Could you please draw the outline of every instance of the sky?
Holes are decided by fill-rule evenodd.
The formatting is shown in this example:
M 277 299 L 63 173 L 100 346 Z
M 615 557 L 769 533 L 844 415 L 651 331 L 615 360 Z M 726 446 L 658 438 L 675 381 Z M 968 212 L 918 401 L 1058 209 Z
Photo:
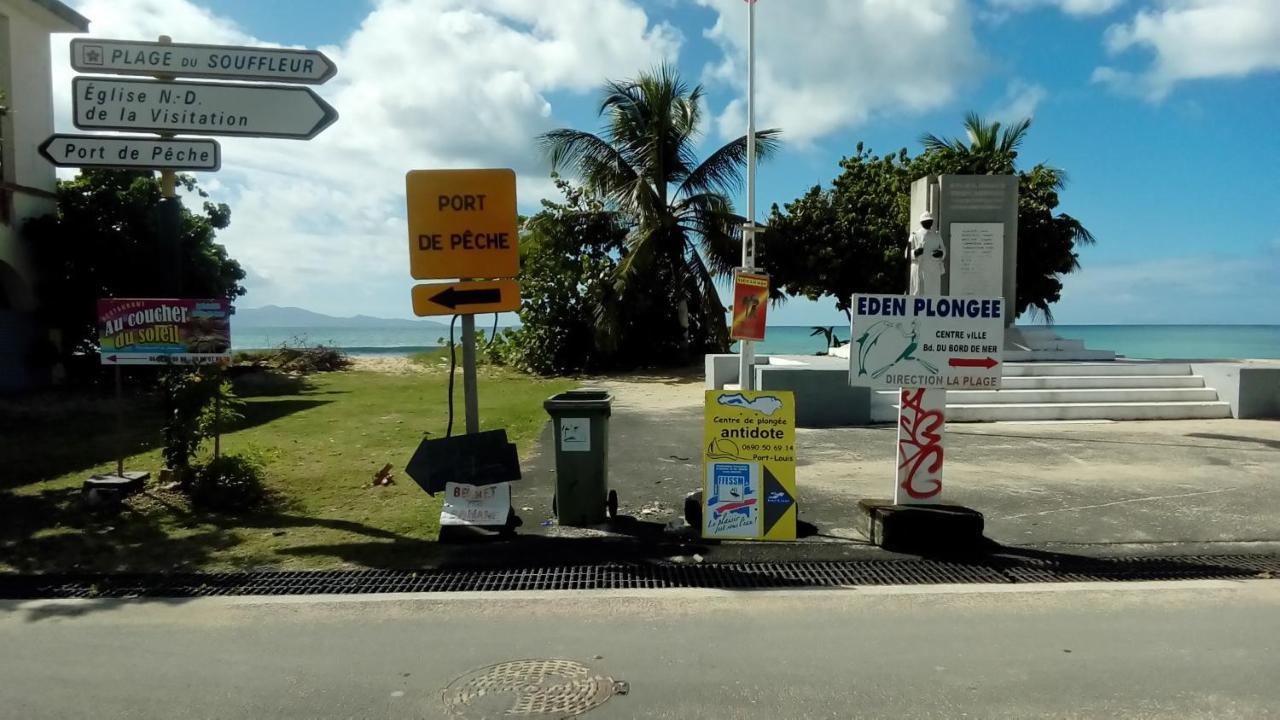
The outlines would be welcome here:
M 783 130 L 783 150 L 758 168 L 757 218 L 838 175 L 838 163 L 862 140 L 876 152 L 918 151 L 920 134 L 957 135 L 968 109 L 996 119 L 1034 118 L 1019 163 L 1043 162 L 1068 172 L 1059 210 L 1081 220 L 1099 241 L 1079 251 L 1083 270 L 1068 277 L 1054 313 L 1059 324 L 1172 323 L 1280 323 L 1280 169 L 1280 0 L 759 0 L 757 6 L 757 124 Z M 240 306 L 290 305 L 334 315 L 411 316 L 403 173 L 420 168 L 511 167 L 518 173 L 520 210 L 530 213 L 555 192 L 533 138 L 554 127 L 596 130 L 600 85 L 669 62 L 706 90 L 708 126 L 698 145 L 704 154 L 745 132 L 746 3 L 734 0 L 71 0 L 97 38 L 147 39 L 168 33 L 175 41 L 319 48 L 337 63 L 338 75 L 316 90 L 341 113 L 338 121 L 312 141 L 223 138 L 223 169 L 195 175 L 214 200 L 232 206 L 232 224 L 218 236 L 249 273 Z M 770 310 L 770 325 L 843 324 L 832 299 L 793 299 Z M 56 129 L 72 132 L 67 42 L 66 34 L 53 39 Z

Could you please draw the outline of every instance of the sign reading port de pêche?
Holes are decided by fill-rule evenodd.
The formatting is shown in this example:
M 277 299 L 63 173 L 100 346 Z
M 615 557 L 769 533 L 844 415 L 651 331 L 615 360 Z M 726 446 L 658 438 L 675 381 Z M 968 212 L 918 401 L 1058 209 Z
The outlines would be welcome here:
M 121 79 L 80 75 L 73 79 L 73 123 L 79 129 L 310 139 L 337 120 L 337 112 L 310 88 L 266 85 Z
M 414 279 L 489 278 L 514 278 L 519 272 L 515 172 L 509 169 L 483 169 L 479 170 L 411 170 L 406 177 L 406 190 L 411 274 Z
M 59 167 L 101 167 L 215 171 L 220 168 L 221 156 L 219 143 L 213 139 L 193 138 L 157 138 L 111 135 L 91 135 L 53 134 L 37 149 L 48 161 Z
M 77 72 L 157 76 L 177 76 L 288 83 L 321 84 L 336 74 L 336 66 L 323 53 L 312 50 L 119 40 L 88 38 L 75 38 L 70 42 L 71 64 Z
M 854 294 L 851 308 L 850 385 L 880 389 L 910 388 L 967 389 L 998 389 L 1001 381 L 1001 356 L 1004 340 L 1004 301 L 999 298 Z

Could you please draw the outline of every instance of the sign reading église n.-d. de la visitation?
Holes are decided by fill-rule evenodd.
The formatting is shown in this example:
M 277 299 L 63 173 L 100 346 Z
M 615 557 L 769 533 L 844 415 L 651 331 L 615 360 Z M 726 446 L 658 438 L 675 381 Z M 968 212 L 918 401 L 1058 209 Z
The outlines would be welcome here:
M 123 79 L 87 76 L 73 78 L 73 122 L 78 129 L 308 139 L 312 138 L 337 119 L 337 111 L 308 87 Z
M 198 365 L 230 362 L 230 305 L 227 299 L 162 299 L 110 298 L 98 300 L 99 341 L 102 363 L 108 365 L 145 364 L 177 364 Z
M 855 294 L 851 300 L 850 385 L 882 389 L 911 388 L 950 389 L 998 389 L 1003 371 L 1000 366 L 1004 339 L 1004 300 L 999 298 Z
M 232 80 L 314 84 L 324 83 L 336 73 L 336 67 L 327 56 L 316 50 L 137 41 L 89 38 L 74 38 L 70 42 L 71 65 L 77 72 L 156 76 L 216 78 Z

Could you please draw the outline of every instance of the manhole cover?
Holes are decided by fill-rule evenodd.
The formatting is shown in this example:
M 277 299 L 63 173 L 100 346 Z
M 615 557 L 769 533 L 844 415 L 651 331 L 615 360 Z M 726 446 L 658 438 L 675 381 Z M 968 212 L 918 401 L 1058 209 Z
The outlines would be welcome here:
M 589 667 L 574 661 L 553 659 L 537 660 L 531 659 L 499 663 L 472 671 L 454 680 L 443 691 L 443 702 L 451 715 L 471 720 L 494 720 L 500 718 L 525 717 L 551 719 L 573 717 L 604 703 L 614 694 L 627 692 L 625 684 L 595 673 Z

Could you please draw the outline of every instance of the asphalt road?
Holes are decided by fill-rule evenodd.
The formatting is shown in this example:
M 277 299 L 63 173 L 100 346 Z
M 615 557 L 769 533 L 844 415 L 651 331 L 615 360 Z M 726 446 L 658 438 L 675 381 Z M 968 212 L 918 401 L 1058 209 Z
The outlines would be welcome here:
M 628 682 L 630 690 L 587 713 L 587 718 L 1077 718 L 1262 718 L 1280 715 L 1280 584 L 1272 580 L 1105 585 L 981 586 L 770 592 L 696 591 L 274 599 L 216 598 L 184 602 L 56 601 L 0 603 L 0 718 L 30 720 L 45 718 L 221 718 L 226 720 L 280 718 L 448 718 L 441 691 L 457 676 L 487 665 L 522 659 L 561 658 L 584 663 L 593 674 Z M 490 695 L 477 701 L 501 708 L 513 698 Z

